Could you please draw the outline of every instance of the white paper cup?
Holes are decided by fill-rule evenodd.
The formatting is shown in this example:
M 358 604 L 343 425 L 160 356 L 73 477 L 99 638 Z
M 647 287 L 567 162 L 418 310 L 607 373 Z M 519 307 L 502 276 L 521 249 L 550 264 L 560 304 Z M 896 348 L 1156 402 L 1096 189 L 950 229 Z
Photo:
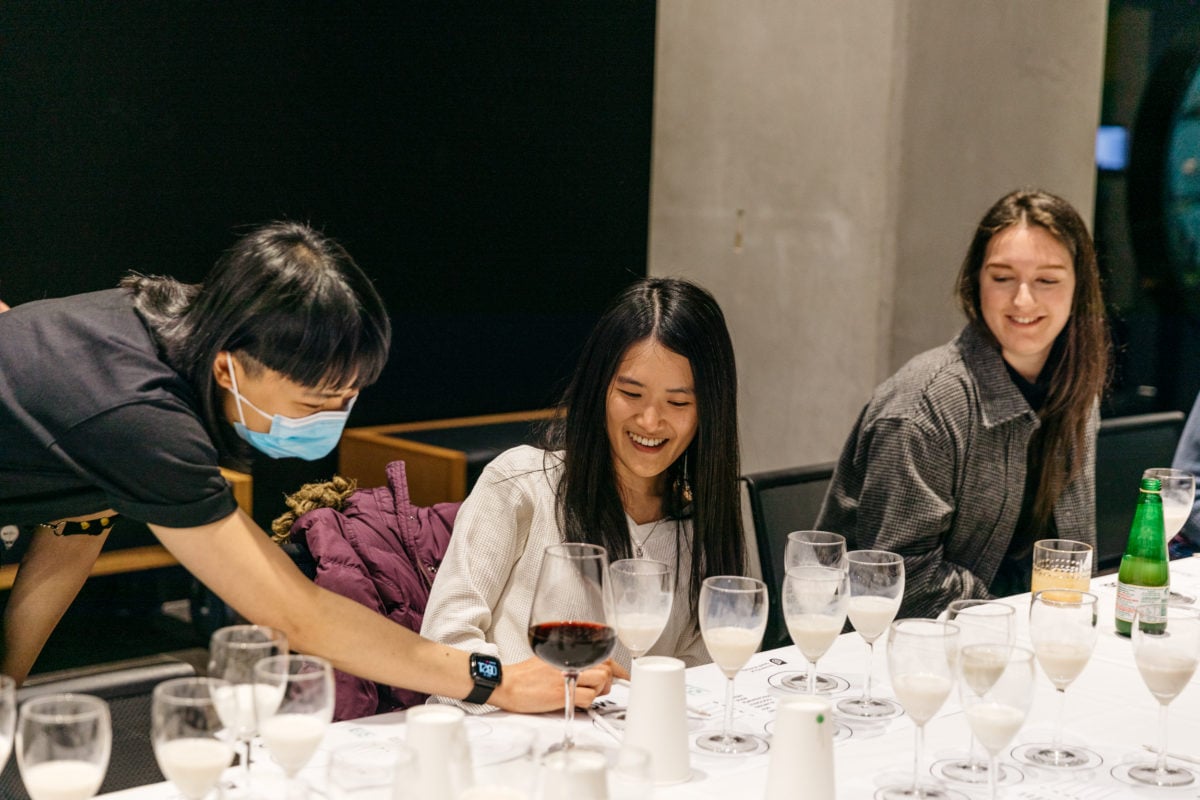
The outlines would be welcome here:
M 689 780 L 691 773 L 688 744 L 687 710 L 684 662 L 675 658 L 659 656 L 647 656 L 633 661 L 629 703 L 626 715 L 623 743 L 643 749 L 652 754 L 650 769 L 653 782 L 657 785 L 673 784 Z
M 431 704 L 409 708 L 406 712 L 406 744 L 416 753 L 420 796 L 432 798 L 453 798 L 457 787 L 470 787 L 473 783 L 471 755 L 464 723 L 465 713 L 455 706 Z
M 569 750 L 562 750 L 545 755 L 541 763 L 542 786 L 541 797 L 545 800 L 608 800 L 607 773 L 608 760 L 603 752 L 576 747 Z
M 833 751 L 833 720 L 831 702 L 826 698 L 797 695 L 783 698 L 779 700 L 768 765 L 766 800 L 835 800 L 835 781 Z

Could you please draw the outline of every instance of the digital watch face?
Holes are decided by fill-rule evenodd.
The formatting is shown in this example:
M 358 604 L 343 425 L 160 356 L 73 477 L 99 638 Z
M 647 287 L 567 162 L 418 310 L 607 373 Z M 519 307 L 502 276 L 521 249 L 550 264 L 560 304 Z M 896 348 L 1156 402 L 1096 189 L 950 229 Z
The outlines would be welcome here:
M 500 675 L 500 670 L 499 663 L 496 659 L 481 657 L 476 657 L 475 668 L 476 676 L 484 680 L 491 681 L 495 681 L 499 679 Z

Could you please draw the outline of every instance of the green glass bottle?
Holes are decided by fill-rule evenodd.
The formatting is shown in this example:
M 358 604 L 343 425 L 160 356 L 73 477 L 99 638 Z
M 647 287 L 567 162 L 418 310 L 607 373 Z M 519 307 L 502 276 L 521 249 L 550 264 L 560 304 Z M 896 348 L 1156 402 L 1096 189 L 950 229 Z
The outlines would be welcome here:
M 1166 602 L 1169 595 L 1169 574 L 1160 481 L 1153 478 L 1142 478 L 1139 498 L 1126 548 L 1119 567 L 1115 622 L 1117 634 L 1129 636 L 1134 613 L 1139 604 L 1149 602 Z

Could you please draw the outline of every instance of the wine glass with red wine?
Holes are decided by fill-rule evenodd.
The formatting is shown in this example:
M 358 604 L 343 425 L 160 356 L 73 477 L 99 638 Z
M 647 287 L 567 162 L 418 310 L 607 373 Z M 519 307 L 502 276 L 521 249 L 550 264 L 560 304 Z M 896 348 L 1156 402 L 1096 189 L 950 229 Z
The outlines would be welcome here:
M 617 637 L 610 618 L 611 605 L 607 580 L 608 568 L 606 550 L 602 546 L 579 543 L 565 543 L 547 546 L 540 568 L 531 609 L 529 632 L 531 647 L 535 655 L 563 672 L 565 681 L 565 727 L 563 741 L 552 750 L 573 748 L 572 728 L 576 680 L 581 671 L 600 664 L 612 654 Z

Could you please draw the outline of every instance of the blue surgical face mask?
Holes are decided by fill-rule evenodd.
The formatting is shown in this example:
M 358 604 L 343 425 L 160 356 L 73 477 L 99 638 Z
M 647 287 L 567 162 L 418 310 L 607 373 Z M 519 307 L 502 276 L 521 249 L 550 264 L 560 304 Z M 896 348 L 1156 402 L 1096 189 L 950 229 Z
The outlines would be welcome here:
M 232 385 L 232 393 L 237 404 L 240 421 L 234 423 L 235 432 L 254 448 L 273 458 L 295 457 L 311 461 L 324 457 L 338 444 L 347 419 L 357 397 L 350 398 L 344 410 L 319 412 L 300 418 L 289 418 L 278 414 L 270 415 L 262 411 L 240 395 L 231 357 L 227 353 Z M 261 416 L 271 420 L 270 431 L 264 434 L 246 428 L 243 404 Z

